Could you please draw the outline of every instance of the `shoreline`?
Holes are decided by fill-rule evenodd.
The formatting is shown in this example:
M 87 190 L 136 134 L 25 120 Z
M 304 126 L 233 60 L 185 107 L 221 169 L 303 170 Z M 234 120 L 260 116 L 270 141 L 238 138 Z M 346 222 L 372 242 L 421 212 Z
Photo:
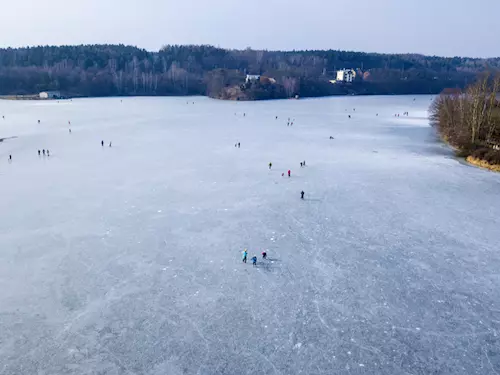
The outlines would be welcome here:
M 500 164 L 491 164 L 485 160 L 477 158 L 471 155 L 463 156 L 458 155 L 460 149 L 450 144 L 446 138 L 440 135 L 436 132 L 438 139 L 454 152 L 454 158 L 462 164 L 472 167 L 482 169 L 487 171 L 500 173 Z
M 177 97 L 181 98 L 196 97 L 200 97 L 223 101 L 236 102 L 257 102 L 261 101 L 296 100 L 323 98 L 362 96 L 380 96 L 384 97 L 391 96 L 433 96 L 438 95 L 433 93 L 407 93 L 403 94 L 371 93 L 359 93 L 355 94 L 340 94 L 311 96 L 302 96 L 298 98 L 293 97 L 281 98 L 246 99 L 224 98 L 208 95 L 195 94 L 185 95 L 139 95 L 121 95 L 99 96 L 82 96 L 78 95 L 55 99 L 44 99 L 27 95 L 0 95 L 0 100 L 19 101 L 54 101 L 78 99 L 111 98 L 140 98 L 144 97 L 153 98 L 160 98 Z
M 484 160 L 476 158 L 470 155 L 465 158 L 465 161 L 469 164 L 476 167 L 494 172 L 500 173 L 500 164 L 491 164 Z

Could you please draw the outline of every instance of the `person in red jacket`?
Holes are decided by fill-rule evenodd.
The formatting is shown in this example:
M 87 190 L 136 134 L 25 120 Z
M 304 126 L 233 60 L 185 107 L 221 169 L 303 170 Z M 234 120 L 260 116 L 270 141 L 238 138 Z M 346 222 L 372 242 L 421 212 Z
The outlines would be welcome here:
M 288 171 L 288 177 L 292 176 L 291 175 L 291 171 L 289 169 Z

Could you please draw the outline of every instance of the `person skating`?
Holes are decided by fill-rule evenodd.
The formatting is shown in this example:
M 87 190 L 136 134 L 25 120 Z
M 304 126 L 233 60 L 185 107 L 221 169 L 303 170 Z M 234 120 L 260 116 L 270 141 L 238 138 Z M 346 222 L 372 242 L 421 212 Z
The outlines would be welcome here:
M 303 166 L 306 166 L 306 162 L 304 160 L 303 162 Z
M 104 141 L 102 139 L 101 144 L 102 148 L 104 145 Z
M 70 129 L 68 129 L 70 134 L 71 134 L 72 130 Z
M 291 177 L 291 170 L 288 170 L 288 177 Z
M 305 192 L 303 191 L 301 191 L 301 199 L 304 199 Z
M 42 152 L 45 157 L 46 151 L 45 153 L 45 149 L 43 149 Z
M 255 256 L 254 255 L 251 259 L 252 261 L 252 265 L 255 266 L 256 266 L 257 261 L 257 257 Z
M 41 151 L 39 149 L 38 151 L 38 156 L 42 155 L 41 154 Z
M 272 162 L 270 162 L 269 164 L 269 168 L 271 171 L 272 166 Z
M 238 142 L 238 148 L 240 148 L 240 142 Z
M 9 155 L 9 162 L 13 161 L 12 160 L 12 155 Z
M 300 167 L 303 167 L 303 163 L 301 161 L 300 163 Z
M 112 142 L 110 140 L 109 147 L 112 147 Z
M 50 152 L 51 151 L 47 150 L 47 156 L 50 157 Z
M 264 251 L 262 253 L 262 258 L 265 259 L 267 258 L 267 253 L 268 252 Z
M 243 252 L 242 262 L 243 261 L 245 264 L 247 261 L 247 256 L 248 254 L 246 248 Z

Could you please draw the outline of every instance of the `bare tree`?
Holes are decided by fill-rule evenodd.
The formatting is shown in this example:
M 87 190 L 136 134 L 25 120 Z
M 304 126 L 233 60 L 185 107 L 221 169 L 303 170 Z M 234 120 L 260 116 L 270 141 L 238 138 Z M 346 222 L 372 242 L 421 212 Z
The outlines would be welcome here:
M 298 83 L 296 78 L 290 77 L 284 77 L 282 80 L 283 86 L 285 90 L 287 97 L 291 97 L 295 95 L 297 93 Z

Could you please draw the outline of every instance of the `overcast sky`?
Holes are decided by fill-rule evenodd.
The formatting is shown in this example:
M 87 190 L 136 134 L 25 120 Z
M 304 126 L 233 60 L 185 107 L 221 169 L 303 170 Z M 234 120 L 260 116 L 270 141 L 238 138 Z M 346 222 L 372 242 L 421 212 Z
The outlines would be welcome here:
M 478 57 L 500 56 L 500 0 L 357 0 L 351 1 L 325 0 L 143 0 L 0 0 L 0 46 L 8 46 L 115 43 L 130 44 L 156 51 L 164 44 L 210 44 L 228 48 L 300 49 L 334 49 L 376 52 L 407 52 L 449 56 L 462 55 Z

